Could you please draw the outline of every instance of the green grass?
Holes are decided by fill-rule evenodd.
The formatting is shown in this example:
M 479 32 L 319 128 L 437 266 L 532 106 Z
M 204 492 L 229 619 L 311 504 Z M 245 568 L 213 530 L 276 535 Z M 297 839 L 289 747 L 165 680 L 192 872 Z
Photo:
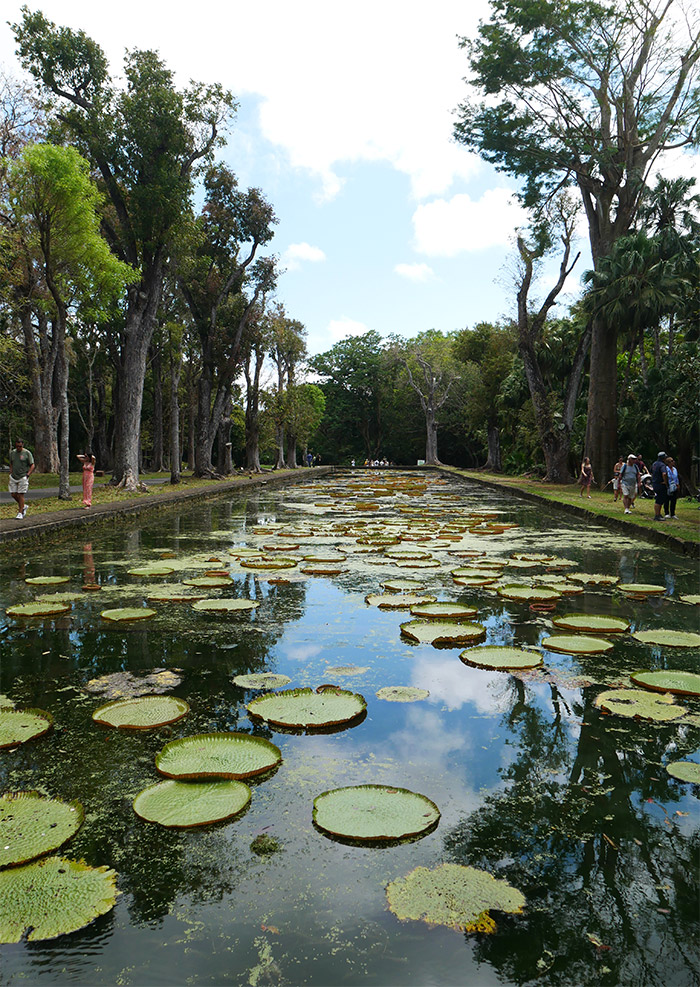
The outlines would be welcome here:
M 625 515 L 621 497 L 617 502 L 613 501 L 614 494 L 610 486 L 604 491 L 591 488 L 591 499 L 581 495 L 578 484 L 561 485 L 548 483 L 528 477 L 506 475 L 455 469 L 451 471 L 475 480 L 483 479 L 514 490 L 532 493 L 552 503 L 574 504 L 600 516 L 619 518 L 633 526 L 648 529 L 653 527 L 676 537 L 693 542 L 700 542 L 700 512 L 697 501 L 690 498 L 679 499 L 676 506 L 677 521 L 657 522 L 652 521 L 654 512 L 653 501 L 649 499 L 637 499 L 635 507 L 630 515 Z

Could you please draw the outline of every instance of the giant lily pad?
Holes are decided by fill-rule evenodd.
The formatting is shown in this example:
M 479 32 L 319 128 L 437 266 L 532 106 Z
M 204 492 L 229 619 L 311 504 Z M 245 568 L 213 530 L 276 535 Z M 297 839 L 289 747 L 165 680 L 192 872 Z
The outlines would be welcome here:
M 93 868 L 84 863 L 51 856 L 38 861 L 0 872 L 0 943 L 16 943 L 25 938 L 29 941 L 46 940 L 81 929 L 112 908 L 118 895 L 115 872 L 107 867 Z
M 186 701 L 172 696 L 162 695 L 146 695 L 140 697 L 117 700 L 103 705 L 93 712 L 92 717 L 95 722 L 118 728 L 139 730 L 156 728 L 178 721 L 188 713 L 190 708 Z
M 274 725 L 292 728 L 318 729 L 351 722 L 363 714 L 366 709 L 365 699 L 361 695 L 344 690 L 317 692 L 309 688 L 300 688 L 261 696 L 250 701 L 246 707 L 252 717 L 262 719 Z
M 487 645 L 467 649 L 460 654 L 460 658 L 465 664 L 484 669 L 524 669 L 536 667 L 542 664 L 543 660 L 539 653 L 514 647 L 491 645 Z
M 181 738 L 168 743 L 156 757 L 156 768 L 162 775 L 180 780 L 231 779 L 241 779 L 261 774 L 277 766 L 281 760 L 281 753 L 278 747 L 263 738 L 241 733 L 208 733 Z
M 681 781 L 691 783 L 700 784 L 700 766 L 697 762 L 685 761 L 675 761 L 669 763 L 666 767 L 666 771 L 673 777 Z
M 138 608 L 118 608 L 102 611 L 100 615 L 105 620 L 116 622 L 137 621 L 152 618 L 156 613 L 154 609 L 144 607 Z
M 497 927 L 488 913 L 492 910 L 520 914 L 525 904 L 525 896 L 505 881 L 497 879 L 487 872 L 459 864 L 442 864 L 432 869 L 418 867 L 405 877 L 396 880 L 387 885 L 386 894 L 390 910 L 401 920 L 420 920 L 433 925 L 445 925 L 458 931 L 493 933 Z
M 678 597 L 683 602 L 695 605 L 700 605 L 700 594 L 688 594 Z
M 411 606 L 411 614 L 417 617 L 429 620 L 450 620 L 463 621 L 475 616 L 478 613 L 476 608 L 452 602 L 435 602 L 431 603 L 419 603 Z
M 177 673 L 181 670 L 159 669 L 138 677 L 129 672 L 120 672 L 108 674 L 88 681 L 84 687 L 86 691 L 102 695 L 106 698 L 114 699 L 140 696 L 157 693 L 164 693 L 180 685 L 183 677 Z
M 465 644 L 482 640 L 485 636 L 486 632 L 484 627 L 478 623 L 466 622 L 458 622 L 416 619 L 411 621 L 401 624 L 401 633 L 409 639 L 419 643 L 428 643 L 436 646 Z
M 551 619 L 555 628 L 584 633 L 622 633 L 629 630 L 630 625 L 627 619 L 608 615 L 596 615 L 581 613 L 574 613 Z
M 0 868 L 21 865 L 56 850 L 69 840 L 80 827 L 84 819 L 84 809 L 79 801 L 69 803 L 46 797 L 35 791 L 5 792 L 0 798 Z
M 408 609 L 418 604 L 422 604 L 434 602 L 436 598 L 434 595 L 403 592 L 397 593 L 384 593 L 370 594 L 365 597 L 365 602 L 381 609 Z
M 635 631 L 632 636 L 637 640 L 645 644 L 656 645 L 664 647 L 687 648 L 695 648 L 700 647 L 700 634 L 692 632 L 682 631 L 667 629 L 657 629 L 646 631 Z
M 440 818 L 440 812 L 437 806 L 427 797 L 405 789 L 372 784 L 328 790 L 315 798 L 313 808 L 313 821 L 322 830 L 334 836 L 355 841 L 391 841 L 405 839 L 417 836 L 435 828 Z
M 0 748 L 12 747 L 23 743 L 31 739 L 41 736 L 49 731 L 53 725 L 54 721 L 50 713 L 36 708 L 21 709 L 2 707 L 0 711 Z
M 67 602 L 44 600 L 40 600 L 34 602 L 14 605 L 7 608 L 6 612 L 8 616 L 27 618 L 35 618 L 56 616 L 70 612 L 71 604 Z
M 147 599 L 151 602 L 174 603 L 196 602 L 206 597 L 205 587 L 199 591 L 187 588 L 183 586 L 174 585 L 172 586 L 160 586 L 149 591 Z
M 619 577 L 607 574 L 578 572 L 574 572 L 569 574 L 567 578 L 574 582 L 578 582 L 588 585 L 616 585 L 619 581 Z
M 291 679 L 287 676 L 283 674 L 268 672 L 235 675 L 233 679 L 234 684 L 246 689 L 273 689 L 280 688 L 290 683 Z
M 624 593 L 636 596 L 641 596 L 662 595 L 666 593 L 666 587 L 658 584 L 624 584 L 620 583 L 617 588 Z M 571 575 L 569 578 L 573 578 Z
M 215 613 L 230 613 L 250 611 L 260 606 L 259 602 L 241 598 L 206 598 L 198 601 L 193 604 L 193 610 Z
M 423 580 L 414 579 L 407 577 L 402 578 L 393 578 L 382 582 L 383 589 L 392 593 L 409 592 L 422 592 L 424 588 L 423 584 Z
M 506 599 L 513 600 L 520 600 L 530 602 L 545 602 L 558 600 L 560 596 L 559 592 L 551 588 L 543 586 L 507 585 L 499 588 L 497 591 L 500 596 Z
M 219 588 L 227 586 L 231 586 L 233 581 L 231 577 L 209 576 L 205 575 L 191 578 L 183 581 L 183 585 L 204 588 Z
M 687 709 L 674 704 L 670 696 L 658 694 L 641 689 L 615 689 L 606 691 L 596 696 L 595 705 L 604 711 L 626 717 L 652 720 L 657 721 L 672 721 L 680 718 L 687 713 Z
M 404 703 L 413 702 L 429 698 L 429 691 L 418 687 L 402 686 L 388 686 L 379 689 L 376 693 L 377 698 L 391 702 L 399 702 Z
M 70 581 L 70 576 L 52 576 L 48 575 L 44 576 L 30 577 L 25 579 L 26 584 L 44 586 L 64 584 Z
M 133 801 L 133 809 L 140 818 L 170 828 L 183 828 L 201 826 L 229 819 L 243 811 L 251 801 L 251 790 L 244 782 L 233 780 L 206 782 L 178 781 L 170 779 L 150 786 L 139 793 Z
M 556 635 L 543 638 L 541 644 L 546 650 L 569 654 L 594 654 L 606 652 L 613 648 L 613 643 L 604 639 L 591 636 L 576 636 Z
M 635 685 L 657 692 L 665 692 L 682 695 L 700 696 L 700 674 L 691 672 L 675 670 L 658 670 L 654 671 L 638 671 L 629 676 L 631 680 Z
M 331 576 L 338 575 L 347 571 L 347 568 L 341 563 L 318 562 L 316 563 L 309 563 L 300 567 L 300 571 L 306 575 L 314 575 Z
M 174 567 L 168 565 L 156 563 L 146 565 L 137 567 L 127 570 L 129 575 L 133 575 L 141 577 L 153 578 L 171 574 L 175 571 Z
M 272 570 L 292 568 L 298 565 L 298 560 L 293 558 L 278 556 L 271 557 L 260 556 L 249 559 L 240 559 L 241 566 L 245 568 L 261 570 Z

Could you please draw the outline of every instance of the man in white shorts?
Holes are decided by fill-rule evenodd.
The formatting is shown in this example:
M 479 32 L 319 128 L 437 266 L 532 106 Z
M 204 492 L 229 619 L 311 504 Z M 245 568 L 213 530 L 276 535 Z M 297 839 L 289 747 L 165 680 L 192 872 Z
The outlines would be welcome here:
M 636 457 L 631 454 L 627 458 L 626 462 L 621 468 L 619 476 L 620 489 L 623 495 L 624 513 L 627 514 L 631 513 L 631 507 L 637 495 L 639 483 L 639 469 L 636 462 Z
M 26 515 L 25 495 L 28 491 L 29 484 L 28 479 L 35 469 L 34 459 L 30 450 L 24 448 L 23 439 L 17 439 L 15 443 L 15 449 L 10 452 L 11 469 L 9 481 L 9 492 L 18 505 L 18 512 L 16 519 L 24 519 Z

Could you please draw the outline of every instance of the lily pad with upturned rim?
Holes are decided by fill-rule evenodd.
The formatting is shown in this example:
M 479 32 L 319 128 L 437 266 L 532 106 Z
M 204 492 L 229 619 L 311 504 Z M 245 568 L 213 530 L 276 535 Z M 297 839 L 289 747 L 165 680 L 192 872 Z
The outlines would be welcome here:
M 164 564 L 153 563 L 148 565 L 140 566 L 127 570 L 127 574 L 141 577 L 152 578 L 166 575 L 170 575 L 175 572 L 175 568 Z
M 264 773 L 277 766 L 281 761 L 281 753 L 278 747 L 263 738 L 243 733 L 208 733 L 181 738 L 167 744 L 157 756 L 155 762 L 157 770 L 165 776 L 179 780 L 235 779 L 242 779 Z
M 400 625 L 401 634 L 418 643 L 426 643 L 434 646 L 447 645 L 459 645 L 481 640 L 485 637 L 486 631 L 482 625 L 471 622 L 453 622 L 415 619 Z
M 212 613 L 227 613 L 248 612 L 260 607 L 260 602 L 241 598 L 205 598 L 195 602 L 193 605 L 194 610 Z
M 118 608 L 102 611 L 100 615 L 102 619 L 114 622 L 123 622 L 144 620 L 149 619 L 156 615 L 156 611 L 152 609 L 143 607 L 139 608 Z
M 371 784 L 340 788 L 323 792 L 313 800 L 313 821 L 321 830 L 341 839 L 365 842 L 380 842 L 407 839 L 423 834 L 435 827 L 440 819 L 440 812 L 435 803 L 423 795 L 401 788 Z
M 261 719 L 276 726 L 308 730 L 325 728 L 351 722 L 366 712 L 366 701 L 362 695 L 343 690 L 317 692 L 309 688 L 300 688 L 264 695 L 251 700 L 246 707 L 251 717 Z
M 84 820 L 83 806 L 77 800 L 67 803 L 58 799 L 47 797 L 35 791 L 6 792 L 0 798 L 0 868 L 23 865 L 39 857 L 56 851 L 76 833 Z
M 700 594 L 688 594 L 678 597 L 682 602 L 691 604 L 696 605 L 700 605 Z
M 379 689 L 376 693 L 377 698 L 386 701 L 392 702 L 409 703 L 427 699 L 430 695 L 429 691 L 421 688 L 408 686 L 387 686 Z
M 700 634 L 692 632 L 674 630 L 670 629 L 656 629 L 645 631 L 635 631 L 632 635 L 636 640 L 646 644 L 655 645 L 663 647 L 684 648 L 696 648 L 700 647 Z
M 424 580 L 412 579 L 408 577 L 402 578 L 398 577 L 382 581 L 381 585 L 383 589 L 391 593 L 414 592 L 420 593 L 424 591 Z
M 112 909 L 120 892 L 116 888 L 116 873 L 107 867 L 90 867 L 85 862 L 68 860 L 57 856 L 50 856 L 38 861 L 0 872 L 0 943 L 18 943 L 24 938 L 31 942 L 50 939 L 81 929 Z
M 51 714 L 43 710 L 36 708 L 18 709 L 14 707 L 1 707 L 0 712 L 0 748 L 12 747 L 46 734 L 53 726 L 54 720 Z
M 646 670 L 638 671 L 630 675 L 630 680 L 636 685 L 649 690 L 659 692 L 666 692 L 679 695 L 700 696 L 700 674 L 686 671 L 663 669 L 665 670 Z
M 207 825 L 230 819 L 240 814 L 251 801 L 251 790 L 243 781 L 227 780 L 205 782 L 181 781 L 170 779 L 147 787 L 137 795 L 133 802 L 134 811 L 141 818 L 168 828 L 187 828 Z
M 614 647 L 613 643 L 604 639 L 591 636 L 555 635 L 542 638 L 541 647 L 551 651 L 568 654 L 581 655 L 602 653 L 610 650 Z
M 365 602 L 370 605 L 375 606 L 381 609 L 408 609 L 416 605 L 434 602 L 436 599 L 435 595 L 403 592 L 397 593 L 384 593 L 370 594 L 365 597 Z
M 68 602 L 53 602 L 49 600 L 42 600 L 34 602 L 14 605 L 7 608 L 5 612 L 8 616 L 26 618 L 36 618 L 57 616 L 68 613 L 71 609 L 71 604 Z
M 599 694 L 595 700 L 595 705 L 605 712 L 635 719 L 645 719 L 662 722 L 676 720 L 684 716 L 687 712 L 686 708 L 675 704 L 670 696 L 663 695 L 642 689 L 612 689 Z
M 629 629 L 630 625 L 628 619 L 607 615 L 597 615 L 582 613 L 573 613 L 551 619 L 555 628 L 582 633 L 593 633 L 614 634 L 623 633 Z
M 438 620 L 461 621 L 469 619 L 477 614 L 476 608 L 452 602 L 419 603 L 411 606 L 410 611 L 413 616 L 424 619 L 431 620 Z
M 459 657 L 466 664 L 478 668 L 493 670 L 527 669 L 540 666 L 543 662 L 542 656 L 537 652 L 529 651 L 515 647 L 492 645 L 486 645 L 468 649 L 462 652 Z
M 689 783 L 700 784 L 700 766 L 697 762 L 685 761 L 674 761 L 666 765 L 666 770 L 670 775 L 678 780 Z
M 242 674 L 234 676 L 232 682 L 242 688 L 249 689 L 275 689 L 280 688 L 290 683 L 291 679 L 287 676 L 283 674 L 268 672 L 254 673 Z
M 230 577 L 199 576 L 190 578 L 192 579 L 183 580 L 183 585 L 188 586 L 204 588 L 221 588 L 232 585 L 234 580 Z
M 92 719 L 97 723 L 121 729 L 144 730 L 158 728 L 179 721 L 189 712 L 190 708 L 186 701 L 173 696 L 163 695 L 146 695 L 144 696 L 117 700 L 103 705 L 93 712 Z
M 560 598 L 560 593 L 553 589 L 543 586 L 509 585 L 498 587 L 498 595 L 506 599 L 514 601 L 535 602 L 542 602 L 555 601 Z
M 29 577 L 25 579 L 25 582 L 30 585 L 45 586 L 63 584 L 70 582 L 70 576 L 49 576 L 43 576 Z
M 496 932 L 496 925 L 489 912 L 494 910 L 517 914 L 521 913 L 526 902 L 524 895 L 504 880 L 497 879 L 485 871 L 457 864 L 445 863 L 431 869 L 420 866 L 404 877 L 391 882 L 385 890 L 390 910 L 401 920 L 420 920 L 432 925 L 444 925 L 459 931 L 490 933 Z
M 617 589 L 624 593 L 637 596 L 665 595 L 666 591 L 666 587 L 658 584 L 641 584 L 629 583 L 625 584 L 621 583 L 617 585 Z

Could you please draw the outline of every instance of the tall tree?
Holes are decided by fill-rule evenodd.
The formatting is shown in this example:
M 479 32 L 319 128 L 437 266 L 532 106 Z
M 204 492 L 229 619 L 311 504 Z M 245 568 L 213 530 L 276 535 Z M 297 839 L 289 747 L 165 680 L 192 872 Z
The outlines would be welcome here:
M 276 453 L 275 469 L 296 466 L 296 436 L 286 435 L 288 411 L 287 392 L 295 385 L 296 366 L 306 353 L 305 328 L 301 322 L 287 316 L 283 306 L 279 304 L 270 310 L 270 357 L 276 369 L 277 377 L 276 395 L 274 400 L 273 413 L 275 423 Z M 287 454 L 285 459 L 285 437 L 287 441 Z
M 109 205 L 103 214 L 103 231 L 114 253 L 136 271 L 126 296 L 125 317 L 115 342 L 118 361 L 113 482 L 121 482 L 128 470 L 134 478 L 138 476 L 140 423 L 148 348 L 155 325 L 162 291 L 165 262 L 189 201 L 197 163 L 207 160 L 222 142 L 220 131 L 235 105 L 232 96 L 218 85 L 191 84 L 185 91 L 176 89 L 172 75 L 155 52 L 135 50 L 125 56 L 123 88 L 118 88 L 110 77 L 103 49 L 83 32 L 57 27 L 40 12 L 23 7 L 22 21 L 13 27 L 22 64 L 60 105 L 59 118 L 98 171 Z
M 398 356 L 406 371 L 409 384 L 418 396 L 425 417 L 426 435 L 425 461 L 427 465 L 441 465 L 438 454 L 438 414 L 447 401 L 453 386 L 459 379 L 453 351 L 453 339 L 433 330 L 420 334 L 405 347 L 403 353 L 399 351 Z
M 473 84 L 485 101 L 461 103 L 455 138 L 522 182 L 526 204 L 537 205 L 561 187 L 576 186 L 584 204 L 594 268 L 632 227 L 649 170 L 666 149 L 696 142 L 700 108 L 699 75 L 700 29 L 677 0 L 614 0 L 610 4 L 583 0 L 492 0 L 492 18 L 481 23 L 476 40 L 461 40 L 469 55 Z M 618 454 L 616 393 L 617 325 L 597 316 L 592 323 L 587 435 L 587 450 L 603 483 Z

